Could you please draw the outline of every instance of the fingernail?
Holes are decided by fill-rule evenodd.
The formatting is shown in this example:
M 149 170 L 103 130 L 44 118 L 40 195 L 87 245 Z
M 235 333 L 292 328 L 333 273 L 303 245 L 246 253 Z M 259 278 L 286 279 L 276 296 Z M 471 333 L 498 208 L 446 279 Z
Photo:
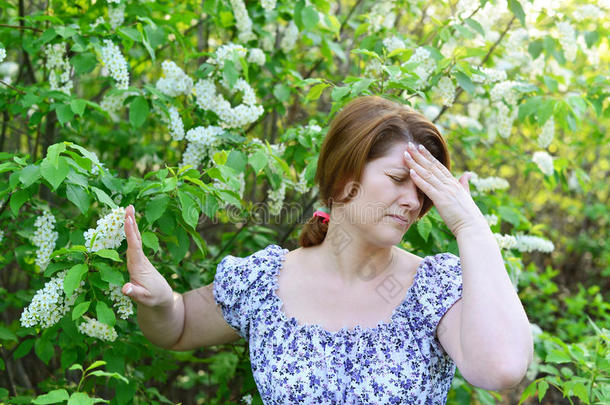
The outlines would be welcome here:
M 414 149 L 414 144 L 412 142 L 408 142 L 408 147 L 412 149 Z
M 133 290 L 131 285 L 129 285 L 126 291 L 127 296 L 128 295 L 131 294 L 131 293 Z
M 422 151 L 426 150 L 425 149 L 425 148 L 421 143 L 419 146 L 419 150 Z

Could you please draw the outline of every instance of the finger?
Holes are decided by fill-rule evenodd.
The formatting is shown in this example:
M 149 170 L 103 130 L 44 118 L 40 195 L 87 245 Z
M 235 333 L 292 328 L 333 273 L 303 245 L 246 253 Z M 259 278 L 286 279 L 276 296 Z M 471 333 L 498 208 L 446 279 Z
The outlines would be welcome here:
M 471 174 L 469 173 L 465 173 L 460 177 L 459 182 L 470 195 L 469 179 L 470 181 Z
M 150 296 L 149 292 L 144 287 L 128 282 L 122 288 L 122 293 L 127 296 L 133 299 L 137 302 L 141 302 Z
M 130 205 L 131 208 L 130 213 L 131 211 L 131 216 L 134 226 L 135 233 L 141 245 L 142 241 L 141 236 L 135 217 L 135 208 L 132 206 L 134 205 Z
M 142 244 L 135 231 L 135 226 L 131 216 L 127 215 L 124 224 L 125 233 L 127 241 L 128 247 L 127 251 L 128 255 L 136 254 L 140 254 L 142 250 Z
M 419 153 L 430 163 L 432 167 L 438 171 L 438 173 L 447 176 L 454 177 L 450 172 L 445 165 L 444 165 L 426 148 L 420 144 L 418 148 Z
M 404 153 L 405 162 L 406 161 L 409 168 L 414 170 L 420 178 L 424 180 L 431 186 L 438 188 L 442 187 L 444 184 L 439 178 L 437 174 L 431 170 L 430 170 L 428 166 L 425 167 L 414 159 L 413 154 L 406 150 Z M 422 160 L 421 155 L 418 159 Z M 431 199 L 433 197 L 428 194 Z
M 436 188 L 432 185 L 425 179 L 420 176 L 414 169 L 410 169 L 410 176 L 416 186 L 434 202 L 436 195 Z

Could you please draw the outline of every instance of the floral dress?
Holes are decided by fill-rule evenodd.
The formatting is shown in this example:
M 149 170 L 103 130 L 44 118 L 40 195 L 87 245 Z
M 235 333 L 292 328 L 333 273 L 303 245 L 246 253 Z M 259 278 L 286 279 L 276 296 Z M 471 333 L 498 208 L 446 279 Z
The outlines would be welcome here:
M 413 283 L 409 288 L 404 299 L 394 310 L 389 322 L 379 322 L 374 328 L 343 328 L 339 331 L 331 332 L 316 324 L 299 324 L 295 317 L 288 317 L 282 310 L 283 303 L 277 294 L 279 273 L 288 250 L 272 244 L 244 258 L 228 255 L 219 263 L 214 280 L 213 293 L 225 320 L 242 337 L 248 341 L 253 375 L 263 402 L 269 404 L 444 404 L 457 366 L 444 350 L 435 334 L 436 327 L 444 314 L 462 296 L 462 276 L 460 258 L 449 252 L 425 257 L 418 267 Z

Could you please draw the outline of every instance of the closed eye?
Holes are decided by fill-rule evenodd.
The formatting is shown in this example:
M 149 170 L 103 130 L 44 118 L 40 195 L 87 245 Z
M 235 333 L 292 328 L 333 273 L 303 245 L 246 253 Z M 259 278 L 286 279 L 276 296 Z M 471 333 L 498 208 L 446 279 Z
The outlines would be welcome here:
M 407 180 L 407 178 L 397 178 L 393 176 L 389 176 L 396 182 L 401 183 Z

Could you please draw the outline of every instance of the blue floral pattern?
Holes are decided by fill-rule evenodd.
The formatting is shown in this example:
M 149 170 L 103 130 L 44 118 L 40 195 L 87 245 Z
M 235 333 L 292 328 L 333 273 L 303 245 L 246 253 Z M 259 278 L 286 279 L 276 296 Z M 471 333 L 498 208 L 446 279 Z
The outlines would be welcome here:
M 219 263 L 214 280 L 213 293 L 226 321 L 242 337 L 248 341 L 253 375 L 264 404 L 306 403 L 312 404 L 444 404 L 457 366 L 443 348 L 435 334 L 437 325 L 444 314 L 462 296 L 462 276 L 460 258 L 452 253 L 442 253 L 425 257 L 418 267 L 413 283 L 409 288 L 403 301 L 394 310 L 389 322 L 380 322 L 373 328 L 363 328 L 357 325 L 353 329 L 343 328 L 338 331 L 329 331 L 316 324 L 299 324 L 295 317 L 288 317 L 282 310 L 282 301 L 276 293 L 278 286 L 278 276 L 288 250 L 272 244 L 244 258 L 228 255 Z

